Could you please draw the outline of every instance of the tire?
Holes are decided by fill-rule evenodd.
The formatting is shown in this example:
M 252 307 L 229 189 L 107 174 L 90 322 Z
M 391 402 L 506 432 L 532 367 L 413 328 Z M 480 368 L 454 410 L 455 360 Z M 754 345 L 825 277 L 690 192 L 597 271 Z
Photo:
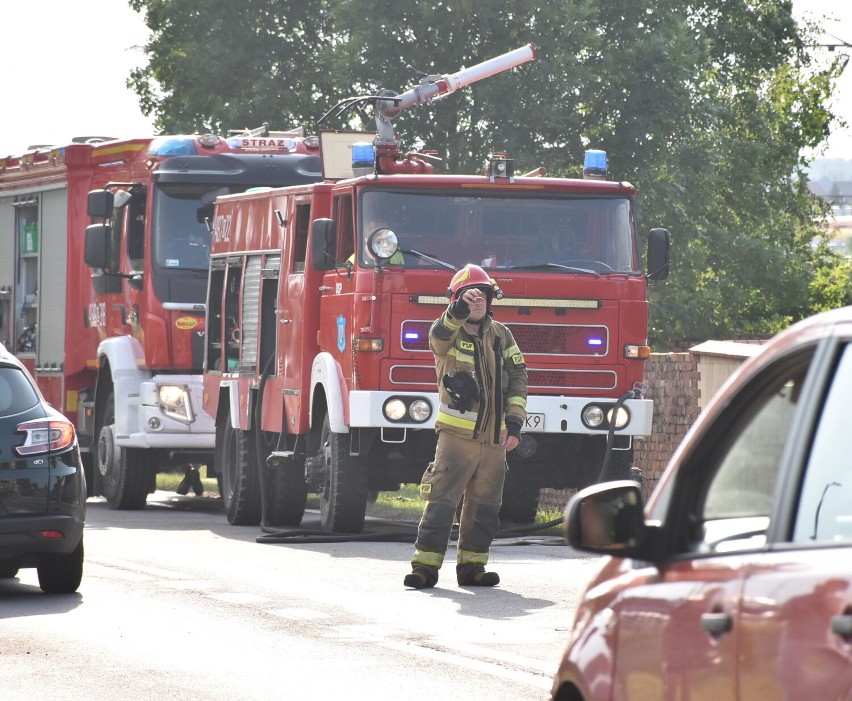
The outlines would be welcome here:
M 218 471 L 221 475 L 221 493 L 228 522 L 232 525 L 259 525 L 261 518 L 261 504 L 259 474 L 253 446 L 253 438 L 250 433 L 234 428 L 229 417 L 225 425 L 220 451 L 216 456 L 219 463 Z
M 150 480 L 150 467 L 145 463 L 146 451 L 135 449 L 121 449 L 115 443 L 115 423 L 114 394 L 110 393 L 104 406 L 103 421 L 98 435 L 97 462 L 102 494 L 107 500 L 109 508 L 115 510 L 135 510 L 144 508 L 146 502 Z
M 501 523 L 510 523 L 520 525 L 525 525 L 534 523 L 537 515 L 540 490 L 538 484 L 526 479 L 522 466 L 514 467 L 510 466 L 504 485 L 501 509 L 499 515 Z
M 265 488 L 266 507 L 264 515 L 266 524 L 273 526 L 297 526 L 301 524 L 305 511 L 308 491 L 303 468 L 299 468 L 295 460 L 291 458 L 284 460 L 282 465 L 276 468 L 267 468 L 266 461 L 278 441 L 274 433 L 260 432 L 259 467 L 266 479 Z
M 366 476 L 363 471 L 360 459 L 349 455 L 349 435 L 331 432 L 328 414 L 323 424 L 320 445 L 320 454 L 324 460 L 324 473 L 323 487 L 320 497 L 320 518 L 322 530 L 343 533 L 360 533 L 363 529 L 366 512 L 368 490 Z
M 43 592 L 49 594 L 62 594 L 73 593 L 78 589 L 82 579 L 84 556 L 83 540 L 82 539 L 72 553 L 64 555 L 51 555 L 44 558 L 37 567 L 39 585 Z

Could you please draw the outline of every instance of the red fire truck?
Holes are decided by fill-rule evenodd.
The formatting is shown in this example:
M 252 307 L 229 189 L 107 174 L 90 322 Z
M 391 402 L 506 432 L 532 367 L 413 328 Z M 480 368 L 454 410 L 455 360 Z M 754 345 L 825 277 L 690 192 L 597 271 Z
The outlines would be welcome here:
M 502 518 L 524 523 L 534 519 L 540 487 L 584 486 L 599 479 L 606 462 L 611 477 L 630 475 L 633 437 L 650 434 L 653 402 L 643 397 L 643 361 L 648 357 L 646 280 L 665 278 L 669 263 L 669 233 L 662 228 L 650 231 L 647 269 L 643 269 L 632 185 L 603 180 L 605 154 L 593 152 L 585 180 L 518 176 L 506 155 L 492 155 L 484 175 L 437 175 L 423 154 L 401 154 L 389 121 L 402 110 L 533 58 L 529 46 L 452 75 L 432 77 L 402 95 L 386 93 L 366 98 L 377 114 L 378 135 L 320 132 L 324 181 L 216 199 L 207 312 L 204 407 L 216 422 L 216 469 L 221 475 L 225 510 L 233 524 L 296 525 L 302 521 L 308 493 L 318 492 L 323 530 L 359 532 L 370 494 L 418 481 L 435 450 L 436 378 L 428 330 L 447 303 L 447 286 L 454 271 L 470 261 L 485 268 L 503 291 L 493 304 L 494 317 L 510 327 L 528 363 L 528 417 L 520 446 L 509 455 Z
M 176 136 L 122 140 L 85 136 L 63 147 L 34 148 L 21 156 L 0 159 L 0 296 L 0 341 L 19 355 L 32 372 L 48 400 L 77 424 L 92 493 L 104 495 L 113 509 L 143 508 L 160 468 L 212 462 L 215 435 L 212 418 L 203 411 L 200 399 L 205 295 L 207 287 L 210 234 L 201 219 L 217 194 L 241 191 L 254 186 L 306 183 L 320 179 L 318 147 L 299 132 L 271 132 L 265 127 L 229 136 Z

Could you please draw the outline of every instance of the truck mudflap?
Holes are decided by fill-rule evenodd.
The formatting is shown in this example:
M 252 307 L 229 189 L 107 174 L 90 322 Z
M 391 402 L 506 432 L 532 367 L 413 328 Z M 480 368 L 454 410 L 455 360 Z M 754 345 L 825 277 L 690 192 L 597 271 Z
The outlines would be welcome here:
M 116 401 L 116 445 L 125 448 L 162 448 L 215 450 L 215 420 L 202 408 L 203 384 L 201 375 L 156 375 L 140 384 L 136 396 L 131 391 L 124 394 L 116 391 L 116 397 L 125 396 L 126 402 Z M 179 393 L 185 400 L 185 407 L 179 415 L 168 411 L 159 400 L 159 389 L 165 386 L 181 389 Z M 116 382 L 116 390 L 120 389 L 121 382 Z
M 351 427 L 433 429 L 439 401 L 437 393 L 362 391 L 349 391 L 349 413 Z M 583 423 L 583 411 L 593 405 L 601 408 L 604 414 L 617 403 L 615 398 L 570 397 L 531 395 L 527 401 L 527 420 L 523 431 L 533 433 L 606 435 L 608 427 L 606 423 L 595 429 Z M 653 401 L 649 399 L 628 399 L 622 404 L 629 417 L 628 425 L 615 431 L 615 435 L 632 436 L 646 436 L 651 434 L 653 414 Z M 386 402 L 393 397 L 398 397 L 407 402 L 419 397 L 429 402 L 433 408 L 432 416 L 423 423 L 388 420 L 383 411 Z

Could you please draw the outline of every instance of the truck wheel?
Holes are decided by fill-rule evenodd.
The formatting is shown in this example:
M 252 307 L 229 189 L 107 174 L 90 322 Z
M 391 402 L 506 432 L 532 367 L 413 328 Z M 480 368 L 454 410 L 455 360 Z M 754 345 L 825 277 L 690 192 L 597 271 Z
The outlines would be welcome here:
M 284 459 L 281 466 L 274 468 L 267 467 L 266 460 L 277 443 L 277 435 L 267 432 L 261 432 L 260 442 L 261 450 L 258 463 L 267 480 L 267 486 L 265 519 L 267 524 L 273 526 L 298 526 L 301 522 L 305 511 L 307 498 L 307 486 L 303 469 L 299 468 L 293 458 Z
M 129 449 L 122 450 L 115 443 L 115 423 L 114 396 L 111 392 L 104 406 L 103 419 L 98 438 L 97 457 L 97 464 L 103 496 L 107 499 L 109 508 L 115 510 L 132 510 L 144 508 L 148 492 L 149 478 L 149 468 L 144 458 L 144 451 Z
M 259 525 L 261 518 L 261 508 L 259 474 L 252 444 L 253 437 L 247 432 L 234 428 L 229 417 L 224 428 L 223 439 L 221 443 L 221 454 L 216 454 L 219 461 L 219 472 L 222 477 L 221 493 L 228 522 L 233 525 Z
M 323 488 L 320 497 L 320 506 L 321 528 L 326 531 L 346 533 L 358 533 L 363 530 L 367 501 L 367 483 L 360 459 L 349 455 L 349 435 L 331 432 L 328 414 L 325 416 L 320 443 L 320 454 L 324 461 L 324 471 Z
M 70 554 L 54 554 L 44 557 L 37 566 L 37 574 L 40 588 L 47 594 L 64 594 L 76 592 L 81 582 L 83 571 L 84 554 L 83 539 Z
M 521 467 L 514 468 L 510 467 L 504 485 L 502 504 L 499 516 L 501 523 L 511 523 L 521 525 L 534 523 L 537 515 L 540 489 L 537 483 L 531 481 Z

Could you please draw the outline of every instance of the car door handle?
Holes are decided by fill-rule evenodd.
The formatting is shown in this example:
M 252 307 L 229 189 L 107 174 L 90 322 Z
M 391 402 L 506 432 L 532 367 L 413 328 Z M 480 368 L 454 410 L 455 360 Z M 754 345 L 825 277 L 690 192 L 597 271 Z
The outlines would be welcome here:
M 838 615 L 831 618 L 831 629 L 833 633 L 845 639 L 848 639 L 852 638 L 852 615 Z
M 707 632 L 713 635 L 720 635 L 731 631 L 732 625 L 732 619 L 730 615 L 723 613 L 706 613 L 701 615 L 701 627 Z

